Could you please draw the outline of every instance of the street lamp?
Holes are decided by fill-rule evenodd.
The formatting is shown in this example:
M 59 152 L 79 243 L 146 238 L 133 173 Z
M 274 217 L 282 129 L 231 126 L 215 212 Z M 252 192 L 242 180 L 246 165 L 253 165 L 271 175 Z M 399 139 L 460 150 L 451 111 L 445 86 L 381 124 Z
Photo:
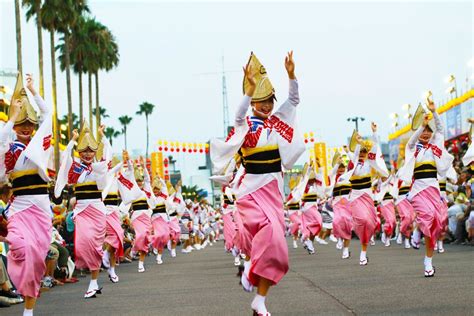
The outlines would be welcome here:
M 456 80 L 455 76 L 451 74 L 445 80 L 446 83 L 453 83 L 453 86 L 449 87 L 446 91 L 448 93 L 452 96 L 452 95 L 455 91 L 455 95 L 457 98 L 457 87 Z
M 407 122 L 410 122 L 412 117 L 411 108 L 412 108 L 411 104 L 404 104 L 402 107 L 403 110 L 407 112 L 404 117 L 409 121 Z
M 399 115 L 396 113 L 392 113 L 391 112 L 390 117 L 393 121 L 392 123 L 392 127 L 396 130 L 399 125 L 398 118 L 399 120 Z
M 357 132 L 359 131 L 358 127 L 359 119 L 361 122 L 365 121 L 365 118 L 363 117 L 353 117 L 351 118 L 347 118 L 347 121 L 350 122 L 350 121 L 355 122 L 355 127 Z

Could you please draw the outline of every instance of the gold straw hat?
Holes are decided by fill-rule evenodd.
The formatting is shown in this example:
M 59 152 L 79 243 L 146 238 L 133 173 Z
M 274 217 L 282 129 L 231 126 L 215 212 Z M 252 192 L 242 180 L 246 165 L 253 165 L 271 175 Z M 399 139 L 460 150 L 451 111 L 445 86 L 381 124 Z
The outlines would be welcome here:
M 11 100 L 10 104 L 9 117 L 11 113 L 12 106 L 15 100 L 20 99 L 22 100 L 22 106 L 21 111 L 19 115 L 14 124 L 15 125 L 21 124 L 28 121 L 34 124 L 38 123 L 37 113 L 36 112 L 29 101 L 26 91 L 23 85 L 23 79 L 21 73 L 18 73 L 15 88 Z
M 85 151 L 88 148 L 92 150 L 93 151 L 97 152 L 99 148 L 99 145 L 95 139 L 88 125 L 87 121 L 84 120 L 83 123 L 82 128 L 79 135 L 78 143 L 76 149 L 79 152 Z
M 253 71 L 255 71 L 255 76 L 256 88 L 252 100 L 253 102 L 257 102 L 266 100 L 275 95 L 275 91 L 267 75 L 266 69 L 252 52 L 249 59 L 248 64 L 252 66 Z M 246 77 L 244 77 L 243 84 L 243 92 L 244 94 L 249 84 Z

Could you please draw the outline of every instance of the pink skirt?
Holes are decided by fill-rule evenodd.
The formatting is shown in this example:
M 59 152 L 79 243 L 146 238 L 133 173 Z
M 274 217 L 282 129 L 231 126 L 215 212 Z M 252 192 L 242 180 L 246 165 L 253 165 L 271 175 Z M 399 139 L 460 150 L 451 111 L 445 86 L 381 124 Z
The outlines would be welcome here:
M 448 227 L 448 207 L 447 202 L 443 199 L 442 198 L 441 205 L 441 214 L 440 212 L 441 217 L 442 231 L 443 233 L 447 231 Z
M 307 211 L 302 212 L 301 219 L 301 225 L 303 238 L 306 239 L 312 236 L 316 236 L 320 231 L 322 227 L 322 217 L 316 206 L 312 205 Z
M 8 267 L 8 273 L 12 282 L 16 287 L 19 293 L 25 296 L 34 298 L 39 296 L 40 284 L 46 270 L 45 260 L 50 246 L 52 233 L 52 220 L 47 214 L 36 206 L 32 206 L 27 209 L 13 215 L 8 220 L 8 234 L 6 238 L 10 243 L 7 257 Z
M 341 238 L 349 241 L 352 237 L 352 231 L 353 227 L 352 220 L 352 215 L 349 202 L 346 198 L 341 198 L 338 202 L 333 204 L 334 213 L 333 226 L 333 233 L 336 238 Z
M 285 229 L 283 203 L 279 191 L 278 182 L 274 180 L 255 191 L 237 200 L 237 205 L 243 224 L 246 235 L 250 237 L 251 243 L 250 255 L 251 261 L 251 265 L 249 273 L 249 281 L 255 286 L 258 284 L 260 277 L 267 279 L 274 285 L 278 283 L 288 271 L 289 267 L 288 249 L 285 236 Z
M 233 220 L 233 216 L 232 212 L 226 213 L 228 214 L 223 215 L 224 227 L 224 231 L 223 229 L 224 234 L 225 244 L 225 248 L 228 252 L 229 251 L 234 247 L 234 240 L 236 232 L 236 225 Z
M 439 189 L 433 187 L 429 187 L 421 191 L 413 197 L 411 203 L 416 214 L 416 220 L 418 227 L 425 237 L 431 238 L 431 243 L 430 247 L 433 248 L 442 231 L 443 226 L 442 219 L 443 203 L 441 200 Z
M 233 241 L 234 246 L 245 254 L 246 253 L 251 253 L 249 252 L 245 252 L 243 249 L 242 244 L 242 240 L 246 238 L 241 236 L 244 232 L 244 230 L 242 220 L 239 212 L 238 210 L 234 212 L 233 217 L 235 225 L 236 230 Z M 250 246 L 248 246 L 247 249 L 250 249 Z M 247 242 L 248 245 L 251 242 Z
M 384 205 L 382 203 L 380 206 L 381 214 L 384 219 L 383 230 L 385 234 L 387 237 L 391 237 L 393 233 L 396 226 L 396 222 L 395 211 L 394 203 L 391 201 Z
M 132 226 L 135 232 L 135 237 L 134 244 L 132 250 L 136 252 L 140 251 L 144 252 L 148 252 L 150 240 L 150 232 L 152 228 L 152 225 L 150 217 L 147 214 L 143 213 L 132 221 Z
M 105 242 L 115 249 L 115 253 L 116 257 L 123 257 L 123 247 L 124 231 L 122 228 L 120 219 L 117 210 L 112 213 L 106 215 L 106 233 Z
M 400 218 L 400 231 L 405 237 L 410 238 L 413 227 L 413 222 L 415 219 L 415 213 L 412 205 L 406 198 L 401 201 L 401 202 L 397 204 L 397 207 Z
M 77 268 L 82 269 L 87 268 L 92 271 L 100 269 L 103 255 L 103 250 L 102 248 L 105 240 L 106 228 L 106 214 L 90 205 L 75 216 L 75 230 L 74 239 L 75 263 Z
M 175 243 L 179 241 L 181 233 L 181 232 L 178 220 L 176 217 L 173 217 L 168 223 L 169 230 L 170 236 L 170 240 Z
M 153 234 L 151 237 L 151 242 L 154 248 L 162 251 L 167 244 L 170 239 L 170 232 L 168 223 L 159 215 L 156 215 L 152 218 Z
M 369 241 L 372 235 L 374 235 L 377 224 L 377 217 L 375 208 L 374 203 L 371 197 L 367 194 L 363 194 L 363 195 L 350 202 L 350 206 L 352 210 L 352 214 L 353 220 L 354 230 L 359 239 L 362 244 L 368 244 Z
M 289 216 L 289 218 L 291 222 L 290 227 L 290 232 L 292 236 L 297 235 L 301 225 L 301 217 L 296 210 L 294 213 Z

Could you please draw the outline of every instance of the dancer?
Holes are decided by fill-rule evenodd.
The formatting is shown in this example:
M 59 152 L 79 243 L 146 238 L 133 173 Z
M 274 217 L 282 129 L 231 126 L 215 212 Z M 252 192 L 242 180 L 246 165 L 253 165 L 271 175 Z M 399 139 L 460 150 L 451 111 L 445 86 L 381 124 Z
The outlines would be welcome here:
M 331 184 L 329 188 L 329 196 L 331 196 L 331 202 L 334 212 L 334 219 L 333 224 L 334 236 L 343 240 L 342 251 L 343 249 L 342 259 L 348 259 L 351 254 L 349 250 L 350 243 L 352 236 L 352 231 L 353 227 L 352 220 L 352 212 L 350 207 L 348 198 L 351 190 L 351 183 L 346 173 L 346 168 L 342 160 L 340 153 L 336 152 L 332 162 L 333 168 L 330 177 Z
M 376 134 L 377 129 L 377 125 L 372 122 L 371 126 L 373 134 L 372 141 L 368 140 L 364 141 L 358 133 L 354 132 L 351 141 L 350 148 L 354 153 L 354 157 L 349 167 L 349 173 L 352 190 L 350 196 L 350 207 L 352 211 L 354 230 L 359 238 L 361 244 L 360 261 L 360 266 L 368 265 L 367 246 L 371 238 L 375 233 L 377 222 L 377 217 L 374 202 L 372 188 L 372 175 L 373 171 L 377 172 L 383 177 L 388 177 L 389 174 L 382 157 Z
M 405 249 L 411 249 L 410 239 L 413 229 L 413 223 L 415 219 L 415 213 L 411 204 L 407 197 L 410 190 L 411 182 L 407 182 L 398 179 L 398 173 L 395 178 L 394 193 L 395 202 L 395 206 L 398 211 L 400 217 L 399 232 L 404 238 L 404 245 Z
M 153 204 L 152 217 L 151 217 L 153 229 L 153 234 L 151 241 L 153 248 L 157 250 L 156 262 L 159 266 L 164 263 L 162 257 L 164 248 L 168 243 L 170 239 L 170 232 L 168 222 L 167 203 L 168 193 L 166 187 L 166 183 L 157 176 L 153 179 L 152 192 L 153 192 L 151 197 Z M 149 175 L 145 167 L 144 171 L 145 173 L 145 179 L 149 179 Z M 145 180 L 145 184 L 149 181 Z
M 176 246 L 180 239 L 181 235 L 181 230 L 179 226 L 178 214 L 178 210 L 183 207 L 182 205 L 184 204 L 183 199 L 181 192 L 181 184 L 180 180 L 176 186 L 176 192 L 169 197 L 170 203 L 170 207 L 168 215 L 169 215 L 169 221 L 168 221 L 170 237 L 169 246 L 170 255 L 172 258 L 176 257 Z
M 382 243 L 389 248 L 391 239 L 395 231 L 396 225 L 395 206 L 393 197 L 392 186 L 392 181 L 393 179 L 391 175 L 389 178 L 384 181 L 381 178 L 379 181 L 379 185 L 380 185 L 377 199 L 379 203 L 380 213 L 384 220 L 384 223 L 382 228 L 383 230 L 381 238 Z
M 127 205 L 131 205 L 132 210 L 131 217 L 132 226 L 135 232 L 135 239 L 132 250 L 136 253 L 139 253 L 138 272 L 141 273 L 145 272 L 144 261 L 149 249 L 149 245 L 151 238 L 151 229 L 152 231 L 151 216 L 152 212 L 150 206 L 153 202 L 149 201 L 151 194 L 149 179 L 145 179 L 142 171 L 137 167 L 135 170 L 133 163 L 130 159 L 127 151 L 123 151 L 123 162 L 127 165 L 125 172 L 119 174 L 118 180 L 119 182 L 119 189 L 123 204 Z
M 278 284 L 288 270 L 288 251 L 286 243 L 283 210 L 283 179 L 281 170 L 282 165 L 289 170 L 304 151 L 304 143 L 298 135 L 295 124 L 296 107 L 299 102 L 298 86 L 294 72 L 293 52 L 289 52 L 285 60 L 285 65 L 290 83 L 289 99 L 272 115 L 275 96 L 274 91 L 264 68 L 253 53 L 244 71 L 244 98 L 237 111 L 234 131 L 230 133 L 226 141 L 213 140 L 211 144 L 211 156 L 215 173 L 220 174 L 238 151 L 242 156 L 242 163 L 246 171 L 236 193 L 238 210 L 243 223 L 243 227 L 250 240 L 242 245 L 243 250 L 247 255 L 242 276 L 242 286 L 248 291 L 252 291 L 253 286 L 257 286 L 257 294 L 252 302 L 251 307 L 255 315 L 269 315 L 265 302 L 270 286 Z M 246 118 L 245 114 L 250 106 L 254 115 Z
M 83 297 L 87 299 L 100 294 L 102 289 L 98 284 L 97 280 L 101 266 L 106 229 L 106 215 L 108 211 L 102 200 L 102 190 L 106 187 L 108 167 L 111 157 L 111 147 L 103 133 L 105 126 L 100 127 L 98 133 L 101 137 L 104 157 L 97 157 L 98 162 L 95 162 L 96 154 L 99 148 L 99 144 L 95 139 L 86 121 L 84 120 L 80 134 L 74 129 L 72 138 L 62 156 L 61 163 L 55 187 L 55 193 L 56 199 L 60 196 L 65 185 L 73 185 L 76 201 L 74 209 L 75 235 L 75 243 L 76 267 L 80 269 L 89 269 L 91 273 L 91 279 L 88 289 Z M 72 153 L 76 140 L 77 144 L 76 149 L 80 157 L 79 163 L 73 159 Z
M 427 97 L 427 106 L 435 121 L 430 120 L 430 115 L 424 113 L 424 109 L 420 106 L 414 116 L 412 126 L 416 131 L 411 137 L 408 142 L 405 151 L 406 155 L 405 164 L 399 171 L 400 178 L 404 181 L 409 181 L 414 178 L 413 184 L 410 191 L 408 198 L 411 202 L 416 213 L 416 221 L 418 228 L 423 234 L 425 238 L 425 245 L 426 249 L 424 263 L 424 273 L 425 277 L 433 277 L 435 274 L 435 269 L 432 264 L 433 250 L 434 246 L 440 235 L 442 230 L 441 215 L 442 204 L 437 176 L 444 177 L 451 166 L 454 158 L 445 150 L 444 143 L 443 126 L 439 116 L 436 111 L 434 103 Z
M 10 247 L 7 258 L 8 273 L 18 292 L 25 297 L 24 311 L 23 315 L 27 316 L 32 315 L 40 289 L 40 282 L 46 271 L 45 259 L 48 253 L 52 234 L 51 210 L 48 189 L 49 178 L 46 171 L 52 149 L 51 145 L 52 131 L 52 117 L 50 109 L 35 89 L 32 76 L 28 74 L 26 78 L 27 88 L 33 96 L 35 102 L 40 110 L 43 121 L 39 124 L 36 112 L 30 103 L 20 73 L 17 80 L 11 101 L 9 120 L 0 131 L 0 152 L 2 156 L 2 168 L 0 176 L 4 181 L 8 177 L 12 185 L 12 196 L 4 214 L 8 221 L 8 232 L 5 241 Z M 13 131 L 16 138 L 12 143 L 9 138 Z
M 324 181 L 321 170 L 318 174 L 319 177 L 316 176 L 313 164 L 306 164 L 303 170 L 303 178 L 292 193 L 295 200 L 301 200 L 301 222 L 302 240 L 305 248 L 310 255 L 315 253 L 314 245 L 313 243 L 315 238 L 321 230 L 322 226 L 322 218 L 317 207 L 319 198 L 324 195 Z
M 120 162 L 112 169 L 107 173 L 108 180 L 108 184 L 102 193 L 104 203 L 107 209 L 106 220 L 106 228 L 105 249 L 104 256 L 102 261 L 104 266 L 108 269 L 109 280 L 113 283 L 119 282 L 119 278 L 116 273 L 115 269 L 117 260 L 123 257 L 124 253 L 123 245 L 124 231 L 121 225 L 121 214 L 119 206 L 120 202 L 118 191 L 118 185 L 117 174 L 124 164 Z

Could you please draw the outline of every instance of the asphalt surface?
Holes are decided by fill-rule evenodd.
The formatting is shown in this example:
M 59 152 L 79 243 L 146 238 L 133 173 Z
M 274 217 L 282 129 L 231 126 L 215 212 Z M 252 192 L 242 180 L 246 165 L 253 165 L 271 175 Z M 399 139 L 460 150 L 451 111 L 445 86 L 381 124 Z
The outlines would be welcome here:
M 406 250 L 395 244 L 386 249 L 380 242 L 368 249 L 369 265 L 361 268 L 358 263 L 359 244 L 354 240 L 351 246 L 353 257 L 343 261 L 334 243 L 316 246 L 317 253 L 309 256 L 302 247 L 295 249 L 290 248 L 290 270 L 279 285 L 271 289 L 267 301 L 267 307 L 273 315 L 474 315 L 473 293 L 474 289 L 474 247 L 447 245 L 445 254 L 436 254 L 433 263 L 437 270 L 435 278 L 423 278 L 423 250 Z M 137 262 L 120 265 L 117 270 L 121 282 L 113 284 L 109 281 L 106 272 L 100 273 L 99 284 L 104 287 L 103 294 L 94 299 L 84 300 L 83 295 L 88 286 L 89 278 L 83 278 L 77 283 L 54 288 L 41 295 L 34 315 L 251 315 L 250 305 L 253 295 L 243 291 L 239 285 L 232 256 L 223 251 L 223 242 L 200 251 L 194 251 L 190 254 L 178 254 L 177 258 L 170 258 L 166 252 L 163 264 L 158 266 L 151 255 L 146 260 L 147 272 L 137 274 Z M 0 310 L 0 315 L 21 315 L 23 307 L 19 305 Z

